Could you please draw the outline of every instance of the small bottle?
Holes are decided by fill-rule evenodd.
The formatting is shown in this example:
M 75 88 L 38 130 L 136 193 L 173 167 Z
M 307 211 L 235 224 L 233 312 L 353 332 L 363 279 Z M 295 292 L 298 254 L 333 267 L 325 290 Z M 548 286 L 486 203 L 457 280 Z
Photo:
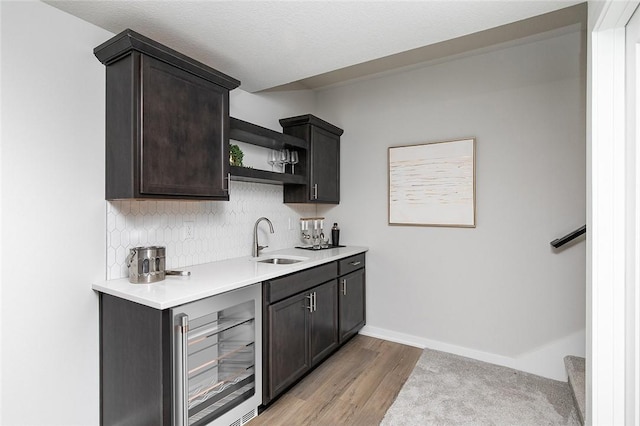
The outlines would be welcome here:
M 340 230 L 337 223 L 334 223 L 332 229 L 331 228 L 332 244 L 334 246 L 339 246 L 339 240 Z

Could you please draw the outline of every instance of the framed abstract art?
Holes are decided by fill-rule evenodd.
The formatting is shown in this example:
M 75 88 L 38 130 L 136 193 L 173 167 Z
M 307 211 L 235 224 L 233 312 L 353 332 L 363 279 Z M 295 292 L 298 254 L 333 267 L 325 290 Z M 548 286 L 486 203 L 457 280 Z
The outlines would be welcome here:
M 475 227 L 475 138 L 458 140 L 388 147 L 388 171 L 389 225 L 471 227 Z

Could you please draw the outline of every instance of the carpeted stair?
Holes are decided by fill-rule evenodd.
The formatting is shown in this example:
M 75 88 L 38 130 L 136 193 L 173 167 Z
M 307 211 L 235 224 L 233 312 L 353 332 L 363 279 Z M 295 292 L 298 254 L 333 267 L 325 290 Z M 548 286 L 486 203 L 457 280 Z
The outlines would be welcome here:
M 521 426 L 556 425 L 579 426 L 580 422 L 567 382 L 553 380 L 505 367 L 430 349 L 425 349 L 414 369 L 382 421 L 381 426 L 450 425 L 472 425 Z
M 581 423 L 584 425 L 585 405 L 585 358 L 574 356 L 566 356 L 564 359 L 566 369 L 568 376 L 568 380 L 572 393 L 573 398 L 578 414 Z

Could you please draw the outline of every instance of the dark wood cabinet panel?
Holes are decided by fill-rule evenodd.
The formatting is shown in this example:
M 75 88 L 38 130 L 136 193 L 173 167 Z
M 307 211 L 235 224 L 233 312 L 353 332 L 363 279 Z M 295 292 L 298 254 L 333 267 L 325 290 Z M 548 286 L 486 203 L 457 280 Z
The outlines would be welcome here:
M 285 185 L 284 198 L 285 203 L 295 203 L 310 202 L 315 203 L 338 204 L 340 199 L 340 140 L 343 130 L 312 115 L 304 115 L 280 120 L 284 133 L 306 140 L 310 145 L 304 162 L 308 165 L 306 172 L 306 185 Z
M 171 319 L 168 310 L 161 311 L 109 295 L 100 293 L 100 381 L 101 385 L 100 400 L 100 425 L 167 425 L 172 425 L 171 380 Z
M 304 270 L 265 282 L 266 302 L 273 303 L 285 298 L 310 289 L 320 284 L 333 279 L 337 276 L 337 266 L 336 262 L 331 262 Z
M 313 142 L 311 145 L 311 170 L 309 183 L 312 188 L 310 194 L 314 201 L 321 203 L 339 203 L 340 197 L 340 177 L 339 173 L 340 163 L 340 137 L 330 133 L 320 128 L 314 128 L 311 138 Z
M 338 335 L 338 315 L 337 282 L 335 279 L 311 290 L 314 295 L 314 311 L 310 316 L 310 349 L 311 365 L 315 366 L 337 348 L 339 342 Z
M 356 270 L 361 269 L 365 267 L 365 252 L 357 255 L 342 259 L 338 261 L 338 272 L 340 276 L 345 275 Z
M 309 358 L 309 313 L 310 299 L 306 292 L 289 298 L 268 307 L 269 331 L 268 351 L 270 356 L 268 358 L 268 372 L 269 382 L 267 387 L 269 399 L 273 398 L 300 377 L 310 367 Z
M 106 199 L 141 198 L 228 200 L 229 146 L 229 90 L 240 85 L 238 81 L 130 30 L 126 30 L 95 49 L 94 53 L 107 66 L 106 111 Z
M 340 287 L 339 292 L 340 330 L 340 343 L 344 342 L 357 333 L 365 324 L 365 269 L 363 268 L 339 278 Z
M 142 55 L 142 101 L 141 170 L 142 174 L 140 195 L 165 195 L 228 198 L 227 176 L 228 170 L 228 144 L 225 139 L 228 129 L 225 117 L 228 113 L 228 90 L 163 62 Z

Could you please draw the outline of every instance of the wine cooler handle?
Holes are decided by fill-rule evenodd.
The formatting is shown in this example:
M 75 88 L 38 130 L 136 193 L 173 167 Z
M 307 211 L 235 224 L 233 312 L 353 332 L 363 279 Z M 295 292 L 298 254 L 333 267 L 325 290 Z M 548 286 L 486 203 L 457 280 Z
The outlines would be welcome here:
M 188 339 L 189 319 L 187 315 L 181 315 L 179 327 L 180 338 L 177 370 L 176 379 L 176 389 L 177 403 L 175 409 L 176 426 L 189 426 L 188 415 L 188 376 L 187 351 Z

